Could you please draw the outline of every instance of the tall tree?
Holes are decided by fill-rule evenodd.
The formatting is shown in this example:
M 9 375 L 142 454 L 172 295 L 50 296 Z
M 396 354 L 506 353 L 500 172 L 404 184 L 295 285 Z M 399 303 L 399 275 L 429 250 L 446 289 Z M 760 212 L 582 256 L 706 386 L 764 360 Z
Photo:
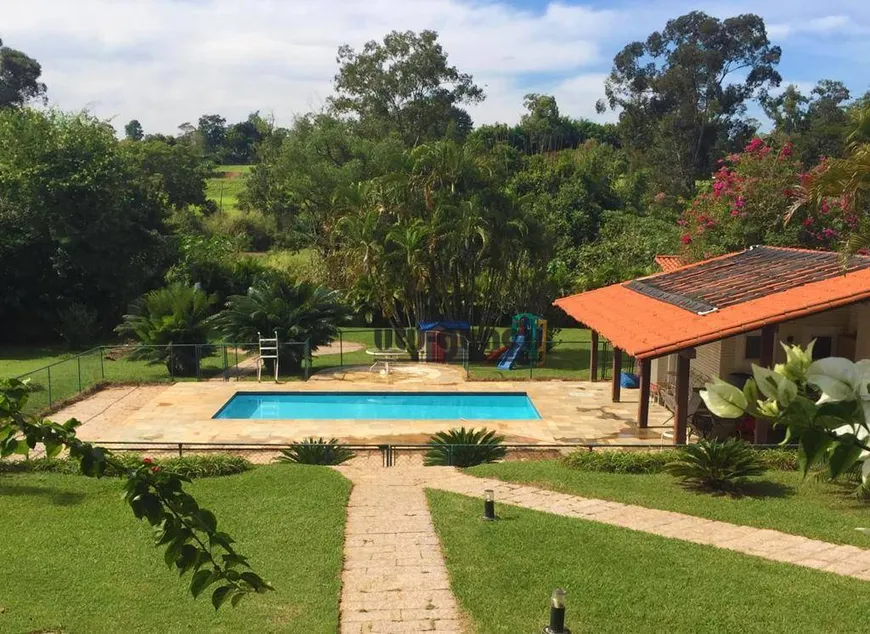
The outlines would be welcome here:
M 0 108 L 13 107 L 19 107 L 34 99 L 43 98 L 46 91 L 46 85 L 39 81 L 42 71 L 41 66 L 37 61 L 20 51 L 4 46 L 0 38 Z
M 199 117 L 197 129 L 201 135 L 203 140 L 204 152 L 209 156 L 220 160 L 224 157 L 221 156 L 227 133 L 226 124 L 226 119 L 218 114 L 212 114 Z
M 780 48 L 769 43 L 763 19 L 753 13 L 720 20 L 697 10 L 667 22 L 664 30 L 654 32 L 643 42 L 632 42 L 616 55 L 611 73 L 605 84 L 607 102 L 598 103 L 599 110 L 609 107 L 619 110 L 624 143 L 650 163 L 659 166 L 662 183 L 685 193 L 691 192 L 695 180 L 704 177 L 712 171 L 718 153 L 737 135 L 741 143 L 746 141 L 746 127 L 740 117 L 744 114 L 747 101 L 780 84 L 781 78 L 776 69 L 781 53 Z
M 360 52 L 347 45 L 339 47 L 337 58 L 340 68 L 334 80 L 335 96 L 329 100 L 336 113 L 352 114 L 359 118 L 365 134 L 374 137 L 395 132 L 410 146 L 446 137 L 463 138 L 471 129 L 471 119 L 462 106 L 484 100 L 483 90 L 473 83 L 473 78 L 448 64 L 447 55 L 437 41 L 437 32 L 427 30 L 420 33 L 393 31 L 385 36 L 382 43 L 369 40 Z
M 761 101 L 766 114 L 774 123 L 776 130 L 788 135 L 794 144 L 798 154 L 808 165 L 815 165 L 824 157 L 841 157 L 845 151 L 845 139 L 849 132 L 850 120 L 847 105 L 850 99 L 850 92 L 842 82 L 826 79 L 818 82 L 808 97 L 804 95 L 794 85 L 790 85 L 781 93 L 773 97 L 768 96 Z
M 144 138 L 144 130 L 139 120 L 133 119 L 125 125 L 125 136 L 128 140 L 139 141 Z

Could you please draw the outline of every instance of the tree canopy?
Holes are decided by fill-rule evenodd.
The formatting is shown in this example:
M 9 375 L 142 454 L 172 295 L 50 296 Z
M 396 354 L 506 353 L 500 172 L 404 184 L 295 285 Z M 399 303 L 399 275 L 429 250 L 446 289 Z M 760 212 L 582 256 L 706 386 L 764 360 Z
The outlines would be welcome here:
M 39 81 L 42 71 L 41 65 L 37 61 L 20 51 L 5 46 L 0 38 L 0 108 L 21 107 L 33 100 L 43 98 L 47 89 L 45 84 Z
M 753 125 L 741 119 L 747 101 L 780 84 L 781 78 L 776 69 L 782 50 L 769 42 L 763 19 L 756 15 L 747 14 L 721 20 L 699 11 L 694 11 L 667 22 L 664 30 L 653 32 L 646 40 L 629 43 L 615 56 L 613 68 L 605 85 L 608 106 L 620 110 L 620 125 L 624 143 L 660 168 L 663 183 L 679 193 L 690 193 L 695 180 L 704 177 L 713 170 L 716 153 L 730 146 L 730 142 L 745 143 L 747 128 Z
M 434 31 L 425 30 L 419 33 L 394 31 L 386 35 L 381 42 L 368 41 L 360 52 L 347 45 L 339 47 L 337 57 L 339 70 L 334 80 L 335 96 L 329 100 L 336 113 L 350 114 L 358 119 L 365 134 L 370 137 L 395 133 L 409 146 L 445 137 L 461 139 L 471 130 L 471 118 L 462 106 L 477 103 L 484 99 L 483 89 L 475 85 L 471 76 L 450 65 Z

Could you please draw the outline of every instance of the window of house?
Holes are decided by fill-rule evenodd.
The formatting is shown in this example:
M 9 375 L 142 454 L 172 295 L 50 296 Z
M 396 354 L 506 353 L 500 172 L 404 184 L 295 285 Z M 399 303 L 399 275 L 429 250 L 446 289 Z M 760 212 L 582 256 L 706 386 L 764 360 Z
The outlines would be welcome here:
M 815 344 L 813 350 L 813 360 L 831 357 L 833 353 L 833 337 L 829 336 L 819 336 L 815 337 Z
M 751 335 L 746 337 L 745 342 L 745 359 L 760 359 L 761 351 L 761 336 L 757 335 L 753 336 Z

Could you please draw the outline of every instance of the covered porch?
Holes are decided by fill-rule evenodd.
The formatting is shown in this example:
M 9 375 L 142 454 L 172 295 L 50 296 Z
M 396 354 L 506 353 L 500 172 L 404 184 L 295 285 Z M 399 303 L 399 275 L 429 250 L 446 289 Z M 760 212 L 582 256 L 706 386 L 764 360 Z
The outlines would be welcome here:
M 756 247 L 666 272 L 563 298 L 554 303 L 591 330 L 590 365 L 595 382 L 599 335 L 607 338 L 613 346 L 610 398 L 615 403 L 623 402 L 626 392 L 619 383 L 624 353 L 635 357 L 639 380 L 636 401 L 637 430 L 649 430 L 651 401 L 665 402 L 673 412 L 672 427 L 666 435 L 676 444 L 685 444 L 691 419 L 698 411 L 698 390 L 715 376 L 742 387 L 754 363 L 769 368 L 785 356 L 778 342 L 803 345 L 817 339 L 816 356 L 845 356 L 853 359 L 870 357 L 870 256 L 855 256 L 844 267 L 839 254 L 769 247 Z M 768 422 L 753 420 L 752 441 L 763 445 L 770 441 Z

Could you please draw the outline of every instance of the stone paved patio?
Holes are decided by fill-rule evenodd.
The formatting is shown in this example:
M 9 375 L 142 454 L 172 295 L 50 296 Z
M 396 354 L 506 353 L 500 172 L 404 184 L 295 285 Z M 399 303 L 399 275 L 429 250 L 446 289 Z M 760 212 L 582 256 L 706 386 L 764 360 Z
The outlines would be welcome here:
M 508 442 L 537 444 L 594 442 L 631 443 L 657 442 L 671 413 L 653 403 L 650 409 L 650 430 L 638 430 L 635 424 L 637 390 L 623 390 L 623 403 L 611 403 L 609 383 L 552 381 L 516 382 L 465 382 L 460 379 L 447 383 L 416 382 L 388 383 L 373 375 L 370 381 L 345 381 L 340 378 L 319 377 L 308 382 L 268 383 L 238 382 L 187 382 L 164 386 L 123 387 L 109 388 L 53 415 L 59 421 L 74 415 L 85 421 L 78 434 L 86 440 L 109 442 L 157 442 L 260 443 L 283 444 L 311 436 L 334 436 L 348 443 L 419 443 L 446 426 L 444 421 L 392 420 L 213 420 L 212 416 L 238 391 L 344 391 L 527 392 L 543 419 L 534 421 L 498 420 L 478 422 L 505 435 Z

